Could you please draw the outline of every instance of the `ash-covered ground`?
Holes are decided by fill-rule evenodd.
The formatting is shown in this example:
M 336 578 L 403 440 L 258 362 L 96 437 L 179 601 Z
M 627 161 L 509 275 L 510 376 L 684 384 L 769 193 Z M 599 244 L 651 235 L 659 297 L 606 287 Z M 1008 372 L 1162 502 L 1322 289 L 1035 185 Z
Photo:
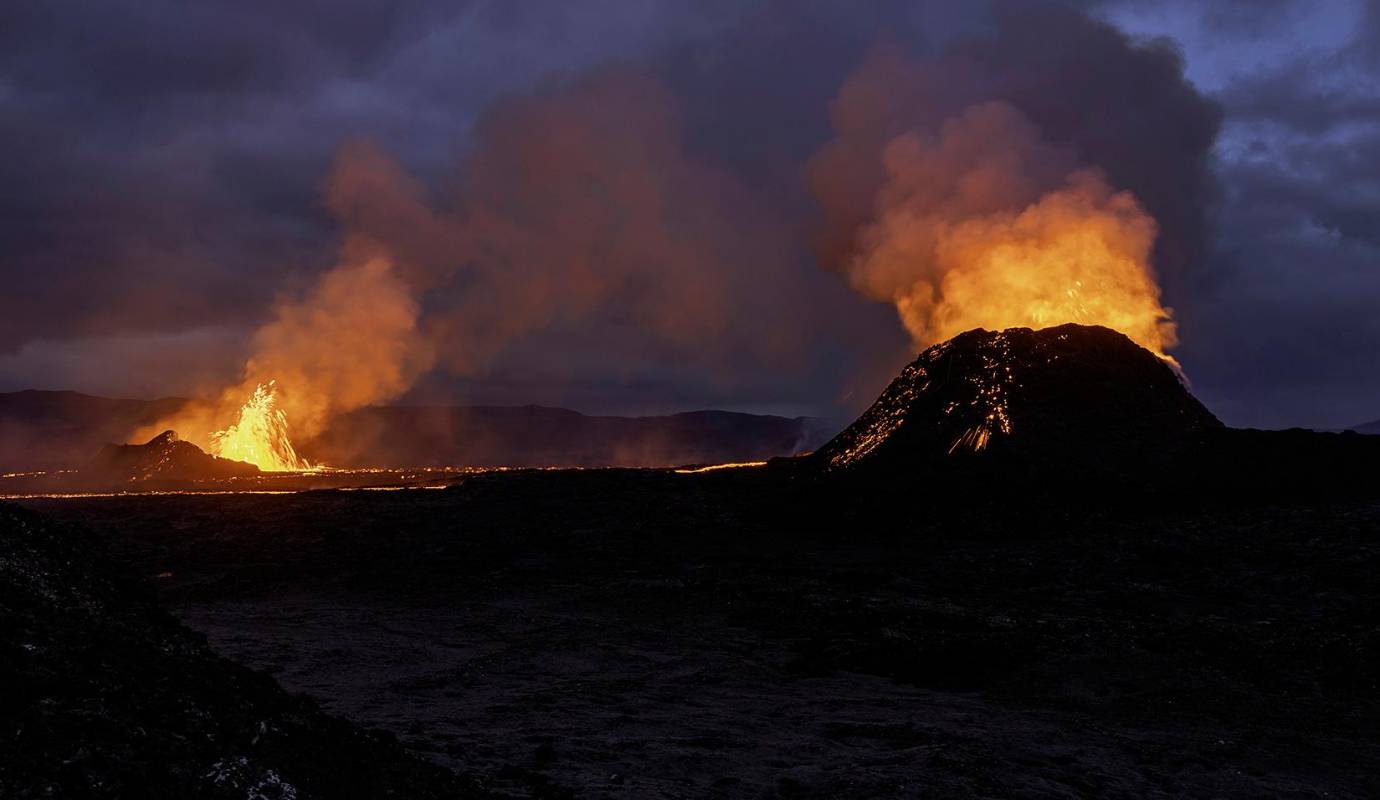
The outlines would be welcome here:
M 408 748 L 502 795 L 605 797 L 1373 797 L 1380 794 L 1380 702 L 1377 698 L 1380 502 L 1360 496 L 1179 496 L 1126 493 L 1116 497 L 1052 480 L 1033 493 L 1012 486 L 808 478 L 780 468 L 696 474 L 625 470 L 483 474 L 438 491 L 322 492 L 267 496 L 148 496 L 24 501 L 47 514 L 88 525 L 220 653 L 270 673 L 344 718 L 393 731 Z

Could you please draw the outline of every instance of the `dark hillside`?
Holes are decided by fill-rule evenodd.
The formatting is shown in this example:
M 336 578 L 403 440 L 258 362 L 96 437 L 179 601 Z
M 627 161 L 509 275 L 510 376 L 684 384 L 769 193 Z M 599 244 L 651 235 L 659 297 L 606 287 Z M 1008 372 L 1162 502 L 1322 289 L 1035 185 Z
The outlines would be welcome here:
M 157 606 L 148 591 L 112 569 L 105 549 L 82 531 L 7 504 L 0 504 L 0 703 L 0 795 L 7 798 L 84 797 L 330 798 L 378 797 L 435 798 L 465 796 L 466 788 L 448 773 L 407 756 L 389 737 L 366 732 L 322 712 L 312 701 L 287 695 L 270 677 L 233 664 L 209 651 L 203 637 L 185 628 Z

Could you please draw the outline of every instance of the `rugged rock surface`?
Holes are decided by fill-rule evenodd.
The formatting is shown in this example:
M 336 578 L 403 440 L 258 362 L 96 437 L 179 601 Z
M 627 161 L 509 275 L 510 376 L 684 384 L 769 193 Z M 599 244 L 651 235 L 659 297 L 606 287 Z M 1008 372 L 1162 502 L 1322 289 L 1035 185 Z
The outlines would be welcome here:
M 1167 363 L 1120 333 L 1104 328 L 1070 324 L 1041 330 L 970 331 L 922 352 L 855 423 L 819 450 L 812 458 L 832 470 L 867 467 L 894 469 L 950 467 L 965 459 L 1033 470 L 1052 468 L 1100 473 L 1140 473 L 1158 468 L 1222 425 L 1186 388 Z
M 191 443 L 180 440 L 174 431 L 167 430 L 142 445 L 120 445 L 112 444 L 105 446 L 87 468 L 92 476 L 107 480 L 121 480 L 133 482 L 212 480 L 260 474 L 259 467 L 250 464 L 209 455 Z
M 270 677 L 236 665 L 210 652 L 203 640 L 156 606 L 148 591 L 111 569 L 103 548 L 77 527 L 56 524 L 13 505 L 0 505 L 0 699 L 0 797 L 194 797 L 281 800 L 318 797 L 455 797 L 470 794 L 452 774 L 408 756 L 390 737 L 361 730 L 322 712 L 312 701 L 287 695 Z
M 142 574 L 175 573 L 156 582 L 165 601 L 227 654 L 266 669 L 344 716 L 391 730 L 420 754 L 483 776 L 487 786 L 510 797 L 550 796 L 561 787 L 591 798 L 1157 798 L 1380 798 L 1380 634 L 1374 615 L 1380 604 L 1380 505 L 1372 500 L 1281 505 L 1276 491 L 1261 502 L 1146 502 L 1096 507 L 1064 497 L 1045 505 L 982 490 L 988 502 L 951 503 L 950 496 L 849 478 L 851 471 L 798 481 L 761 469 L 688 474 L 624 470 L 512 472 L 475 476 L 450 490 L 35 500 L 32 506 L 85 524 Z

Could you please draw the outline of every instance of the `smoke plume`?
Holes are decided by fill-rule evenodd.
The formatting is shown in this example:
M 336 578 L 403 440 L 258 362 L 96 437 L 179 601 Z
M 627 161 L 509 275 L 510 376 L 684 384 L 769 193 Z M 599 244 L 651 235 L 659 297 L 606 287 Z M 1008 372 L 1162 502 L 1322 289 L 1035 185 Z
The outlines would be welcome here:
M 728 387 L 744 378 L 772 386 L 805 374 L 829 395 L 852 374 L 887 375 L 904 358 L 897 330 L 812 266 L 809 252 L 859 295 L 894 305 L 915 347 L 975 326 L 1041 325 L 1073 320 L 1111 325 L 1162 354 L 1176 336 L 1152 269 L 1172 283 L 1201 251 L 1211 187 L 1205 163 L 1217 125 L 1216 109 L 1186 83 L 1177 53 L 1158 43 L 1138 43 L 1074 10 L 974 12 L 927 36 L 906 2 L 883 3 L 863 17 L 836 9 L 837 25 L 818 26 L 821 3 L 798 21 L 785 21 L 772 4 L 640 64 L 598 65 L 494 102 L 478 115 L 450 174 L 410 170 L 416 155 L 361 139 L 340 146 L 325 186 L 325 204 L 340 233 L 336 263 L 307 291 L 281 298 L 251 341 L 239 377 L 170 426 L 202 445 L 212 432 L 272 428 L 278 412 L 303 449 L 345 411 L 398 398 L 431 374 L 481 379 L 502 367 L 511 376 L 538 364 L 549 383 L 568 375 L 617 385 L 684 374 L 691 385 Z M 241 406 L 271 380 L 275 390 L 252 419 Z M 871 45 L 885 29 L 904 39 L 896 45 Z
M 1073 154 L 1044 142 L 1031 122 L 1007 103 L 993 102 L 968 107 L 934 131 L 904 132 L 880 147 L 882 181 L 875 194 L 872 218 L 859 224 L 838 264 L 854 288 L 872 299 L 893 302 L 917 349 L 973 328 L 1038 327 L 1072 321 L 1110 326 L 1160 354 L 1175 343 L 1174 327 L 1161 303 L 1149 260 L 1157 226 L 1129 193 L 1113 191 L 1098 170 L 1075 168 Z M 848 126 L 840 125 L 843 138 L 824 151 L 813 165 L 814 186 L 828 208 L 831 188 L 851 179 L 851 156 L 866 146 L 847 140 Z M 833 225 L 846 231 L 852 219 Z
M 764 358 L 794 349 L 790 329 L 757 337 L 739 335 L 744 313 L 756 305 L 756 327 L 780 314 L 766 299 L 768 286 L 794 296 L 787 273 L 790 228 L 736 177 L 684 152 L 678 102 L 658 80 L 626 69 L 602 70 L 575 81 L 502 102 L 477 124 L 474 148 L 460 166 L 456 180 L 433 200 L 381 151 L 358 146 L 344 150 L 330 182 L 328 202 L 347 230 L 347 250 L 361 257 L 387 256 L 406 281 L 425 296 L 424 328 L 443 366 L 462 376 L 484 368 L 509 344 L 535 332 L 568 328 L 575 336 L 592 325 L 619 332 L 613 345 L 664 359 L 715 362 L 746 343 L 752 357 Z
M 368 404 L 386 401 L 404 392 L 432 364 L 430 346 L 417 329 L 419 310 L 413 291 L 396 274 L 390 262 L 380 257 L 360 261 L 349 259 L 323 274 L 305 296 L 279 300 L 271 320 L 256 332 L 241 382 L 224 389 L 213 403 L 188 407 L 175 417 L 135 433 L 136 441 L 155 428 L 170 427 L 184 432 L 189 440 L 223 455 L 275 466 L 302 466 L 290 449 L 287 434 L 307 439 L 318 435 L 334 415 Z M 285 426 L 288 419 L 291 427 L 279 436 L 264 433 Z M 276 452 L 254 452 L 255 446 Z
M 261 386 L 277 382 L 267 403 L 285 416 L 293 438 L 310 441 L 339 413 L 397 398 L 435 365 L 461 376 L 483 371 L 506 347 L 536 333 L 560 331 L 603 339 L 602 357 L 673 363 L 717 364 L 734 358 L 786 364 L 800 354 L 799 305 L 791 276 L 791 228 L 740 180 L 683 152 L 676 100 L 657 80 L 625 70 L 602 70 L 587 77 L 503 102 L 478 122 L 474 146 L 449 187 L 433 192 L 374 145 L 357 142 L 342 147 L 326 186 L 326 203 L 343 230 L 341 261 L 302 296 L 278 302 L 271 321 L 258 330 L 240 382 L 220 393 L 219 401 L 160 424 L 191 431 L 187 437 L 227 455 L 247 455 L 224 445 L 247 430 L 273 428 L 273 420 L 240 408 Z M 293 465 L 292 460 L 270 459 L 275 466 Z M 227 436 L 210 436 L 230 425 Z

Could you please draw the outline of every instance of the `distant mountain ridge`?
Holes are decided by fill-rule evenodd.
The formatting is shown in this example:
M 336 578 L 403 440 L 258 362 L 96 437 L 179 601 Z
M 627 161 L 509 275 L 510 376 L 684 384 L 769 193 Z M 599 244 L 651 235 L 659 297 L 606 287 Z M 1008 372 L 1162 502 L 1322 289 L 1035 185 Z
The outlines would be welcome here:
M 344 467 L 475 466 L 654 466 L 760 460 L 815 449 L 834 432 L 826 421 L 808 417 L 787 417 L 708 410 L 661 416 L 629 417 L 587 415 L 567 409 L 529 405 L 517 407 L 477 406 L 384 406 L 363 408 L 341 416 L 315 440 L 298 442 L 300 452 L 315 462 Z M 68 391 L 27 391 L 0 394 L 0 472 L 66 469 L 86 463 L 107 444 L 125 444 L 135 430 L 156 424 L 192 400 L 174 397 L 155 400 L 112 399 Z
M 73 391 L 26 390 L 12 393 L 0 393 L 0 472 L 62 469 L 85 464 L 106 444 L 124 444 L 133 431 L 151 425 L 175 412 L 189 401 L 184 398 L 171 397 L 152 400 L 106 398 Z
M 516 407 L 476 406 L 367 407 L 338 417 L 320 437 L 302 447 L 307 457 L 330 464 L 393 467 L 418 466 L 654 466 L 760 460 L 794 454 L 817 447 L 833 432 L 823 420 L 806 417 L 793 418 L 709 410 L 661 416 L 629 417 L 587 415 L 567 409 L 531 405 Z
M 1376 420 L 1371 422 L 1355 426 L 1349 429 L 1359 433 L 1376 435 L 1380 435 L 1380 420 Z

